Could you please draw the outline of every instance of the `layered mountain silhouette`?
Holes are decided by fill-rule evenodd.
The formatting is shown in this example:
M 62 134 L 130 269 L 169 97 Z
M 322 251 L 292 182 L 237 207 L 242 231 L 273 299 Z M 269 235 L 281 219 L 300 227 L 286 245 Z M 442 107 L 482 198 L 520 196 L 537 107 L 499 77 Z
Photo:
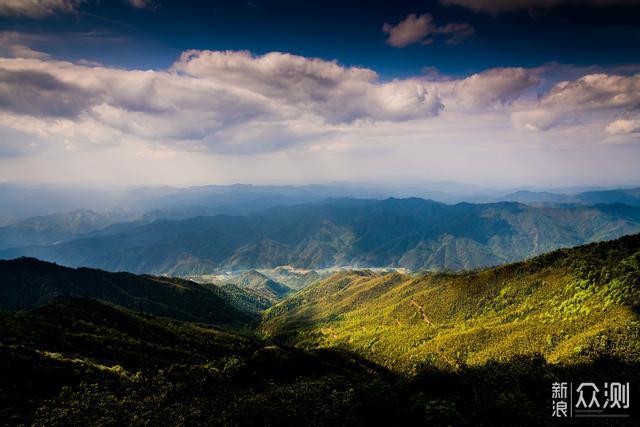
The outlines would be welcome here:
M 94 236 L 56 244 L 13 248 L 0 251 L 0 257 L 7 259 L 23 256 L 29 256 L 69 266 L 85 266 L 114 271 L 175 275 L 193 275 L 217 271 L 236 271 L 289 265 L 300 268 L 351 267 L 401 267 L 413 270 L 457 270 L 478 268 L 520 260 L 555 249 L 595 241 L 611 239 L 640 230 L 640 208 L 621 204 L 604 204 L 588 206 L 534 207 L 513 202 L 447 205 L 429 200 L 413 198 L 409 199 L 366 200 L 342 199 L 315 205 L 299 205 L 274 208 L 247 216 L 228 216 L 198 217 L 185 220 L 160 220 L 150 223 L 112 226 Z

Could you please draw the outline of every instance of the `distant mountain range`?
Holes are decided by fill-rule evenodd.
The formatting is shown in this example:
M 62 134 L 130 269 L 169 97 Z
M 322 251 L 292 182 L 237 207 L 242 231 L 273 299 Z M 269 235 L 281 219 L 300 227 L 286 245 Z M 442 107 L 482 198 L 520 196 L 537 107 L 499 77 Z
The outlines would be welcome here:
M 148 219 L 185 219 L 196 216 L 209 216 L 222 214 L 237 215 L 248 215 L 271 207 L 321 203 L 328 199 L 345 198 L 364 198 L 381 200 L 391 197 L 401 198 L 416 197 L 452 204 L 463 202 L 482 203 L 513 201 L 527 204 L 568 203 L 588 204 L 609 203 L 622 203 L 639 206 L 640 188 L 623 187 L 615 188 L 582 187 L 549 189 L 544 190 L 535 188 L 495 189 L 447 181 L 404 184 L 336 183 L 301 185 L 210 185 L 181 188 L 164 186 L 148 187 L 97 187 L 0 183 L 0 226 L 11 225 L 28 218 L 84 210 L 115 215 L 129 220 Z
M 392 200 L 336 199 L 317 204 L 276 207 L 246 216 L 223 215 L 176 220 L 159 220 L 148 223 L 117 224 L 97 232 L 93 236 L 52 245 L 30 246 L 1 250 L 0 257 L 6 259 L 21 256 L 30 256 L 70 266 L 86 266 L 108 270 L 187 276 L 219 271 L 236 271 L 289 265 L 300 268 L 314 269 L 337 266 L 370 267 L 401 267 L 413 270 L 451 270 L 470 269 L 516 261 L 558 248 L 614 238 L 640 231 L 640 208 L 623 204 L 602 204 L 587 206 L 534 207 L 512 202 L 449 205 L 417 198 Z
M 69 212 L 29 218 L 10 225 L 0 227 L 0 249 L 19 246 L 51 244 L 76 239 L 84 236 L 113 224 L 126 221 L 127 217 L 122 215 L 105 213 L 101 214 L 87 210 L 78 210 Z
M 635 206 L 640 206 L 640 188 L 633 188 L 629 189 L 622 189 L 606 190 L 582 192 L 577 194 L 561 194 L 550 192 L 539 192 L 523 190 L 507 194 L 498 198 L 497 201 L 512 201 L 527 204 L 545 204 L 549 205 L 566 204 L 572 204 L 589 205 L 611 203 L 620 203 Z

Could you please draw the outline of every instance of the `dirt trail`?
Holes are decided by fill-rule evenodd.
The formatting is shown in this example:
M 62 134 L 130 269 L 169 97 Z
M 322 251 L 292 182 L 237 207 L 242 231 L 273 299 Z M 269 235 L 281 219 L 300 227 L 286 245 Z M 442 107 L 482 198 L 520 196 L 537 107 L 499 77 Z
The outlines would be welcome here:
M 412 305 L 414 305 L 419 310 L 421 317 L 421 319 L 427 323 L 432 326 L 433 324 L 427 317 L 425 314 L 424 309 L 424 307 L 416 302 L 415 300 L 411 299 L 410 301 Z

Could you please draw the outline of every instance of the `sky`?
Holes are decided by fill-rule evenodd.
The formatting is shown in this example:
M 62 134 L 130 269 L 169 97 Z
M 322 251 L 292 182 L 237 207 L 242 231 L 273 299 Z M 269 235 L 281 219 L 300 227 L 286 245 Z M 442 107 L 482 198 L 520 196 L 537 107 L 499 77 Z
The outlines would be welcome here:
M 453 181 L 497 187 L 603 185 L 640 184 L 640 0 L 512 0 L 334 1 L 312 2 L 263 0 L 244 1 L 100 0 L 0 0 L 0 182 L 81 183 L 132 185 L 296 184 L 340 181 L 407 184 L 435 181 Z

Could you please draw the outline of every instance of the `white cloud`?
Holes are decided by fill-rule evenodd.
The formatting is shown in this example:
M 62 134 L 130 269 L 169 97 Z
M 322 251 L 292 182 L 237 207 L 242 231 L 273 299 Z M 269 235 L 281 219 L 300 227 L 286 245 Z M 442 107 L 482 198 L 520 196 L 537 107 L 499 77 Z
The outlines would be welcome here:
M 640 116 L 632 119 L 619 119 L 612 122 L 608 124 L 606 128 L 606 132 L 610 135 L 623 135 L 635 133 L 640 133 Z
M 640 105 L 640 74 L 630 76 L 610 75 L 603 73 L 589 74 L 572 81 L 564 81 L 557 84 L 537 102 L 518 105 L 512 116 L 513 122 L 517 127 L 529 130 L 546 130 L 562 124 L 579 124 L 595 120 L 605 120 L 637 109 Z
M 283 109 L 288 109 L 320 116 L 330 123 L 346 123 L 361 119 L 370 120 L 407 120 L 438 115 L 442 107 L 438 94 L 419 81 L 410 79 L 380 83 L 376 73 L 369 69 L 354 67 L 343 67 L 334 62 L 275 52 L 260 56 L 254 56 L 248 52 L 226 51 L 186 51 L 173 66 L 172 70 L 218 84 L 235 87 L 276 103 Z
M 604 144 L 615 145 L 619 145 L 636 144 L 640 143 L 640 114 L 636 113 L 622 118 L 619 118 L 609 123 L 605 129 L 607 136 L 603 141 Z
M 21 16 L 35 18 L 42 18 L 57 12 L 68 13 L 74 11 L 82 0 L 3 0 L 0 3 L 0 15 L 11 16 Z
M 418 79 L 411 79 L 380 82 L 376 73 L 367 69 L 340 66 L 334 62 L 279 53 L 256 56 L 246 52 L 188 51 L 167 71 L 127 70 L 44 59 L 0 58 L 0 122 L 14 129 L 81 145 L 83 137 L 94 144 L 111 144 L 133 138 L 187 150 L 203 150 L 222 153 L 254 153 L 278 150 L 332 133 L 338 125 L 360 122 L 401 121 L 429 118 L 440 114 L 442 104 L 436 90 Z
M 517 99 L 524 93 L 540 83 L 538 71 L 516 67 L 517 68 L 497 68 L 474 74 L 461 80 L 449 84 L 452 93 L 458 106 L 467 109 L 477 109 L 495 106 L 508 105 Z
M 638 4 L 637 0 L 440 0 L 441 3 L 448 6 L 460 6 L 478 12 L 483 12 L 493 14 L 523 10 L 532 11 L 552 8 L 557 6 L 570 5 L 604 6 L 619 5 L 629 5 Z
M 435 35 L 443 35 L 447 36 L 447 43 L 452 44 L 457 44 L 474 34 L 474 28 L 470 25 L 466 23 L 449 23 L 442 26 L 435 25 L 432 14 L 423 14 L 419 16 L 415 14 L 409 14 L 405 19 L 394 26 L 388 23 L 383 24 L 383 31 L 388 34 L 387 44 L 396 47 L 405 47 L 412 44 L 420 42 L 426 44 L 432 43 L 433 39 L 427 37 Z
M 295 168 L 300 177 L 314 170 L 318 177 L 323 173 L 330 178 L 382 173 L 386 161 L 404 165 L 399 172 L 418 175 L 422 163 L 432 171 L 450 179 L 464 179 L 476 158 L 488 163 L 477 171 L 490 175 L 493 169 L 527 167 L 528 154 L 550 147 L 570 149 L 597 145 L 611 149 L 630 149 L 636 147 L 637 137 L 638 77 L 594 73 L 554 85 L 546 94 L 535 97 L 549 69 L 495 68 L 457 79 L 439 75 L 434 81 L 425 76 L 384 81 L 371 69 L 343 66 L 335 62 L 275 52 L 259 56 L 246 52 L 187 51 L 167 70 L 125 70 L 88 63 L 74 63 L 45 58 L 0 58 L 0 169 L 8 167 L 2 158 L 34 157 L 43 151 L 41 162 L 46 165 L 48 156 L 73 159 L 78 168 L 109 155 L 109 163 L 128 156 L 128 168 L 134 172 L 136 162 L 162 160 L 162 167 L 147 166 L 164 178 L 162 170 L 178 159 L 186 159 L 182 171 L 187 176 L 234 176 L 266 165 L 259 158 L 277 162 L 269 166 L 271 173 L 284 177 Z M 197 156 L 217 156 L 217 174 L 189 169 L 207 167 Z M 514 165 L 491 159 L 495 150 L 508 154 Z M 10 173 L 0 171 L 0 176 L 20 176 L 13 165 Z M 538 168 L 548 159 L 540 153 Z M 293 156 L 298 164 L 286 166 Z M 547 130 L 543 132 L 521 132 L 525 130 Z M 317 156 L 325 159 L 314 164 Z

